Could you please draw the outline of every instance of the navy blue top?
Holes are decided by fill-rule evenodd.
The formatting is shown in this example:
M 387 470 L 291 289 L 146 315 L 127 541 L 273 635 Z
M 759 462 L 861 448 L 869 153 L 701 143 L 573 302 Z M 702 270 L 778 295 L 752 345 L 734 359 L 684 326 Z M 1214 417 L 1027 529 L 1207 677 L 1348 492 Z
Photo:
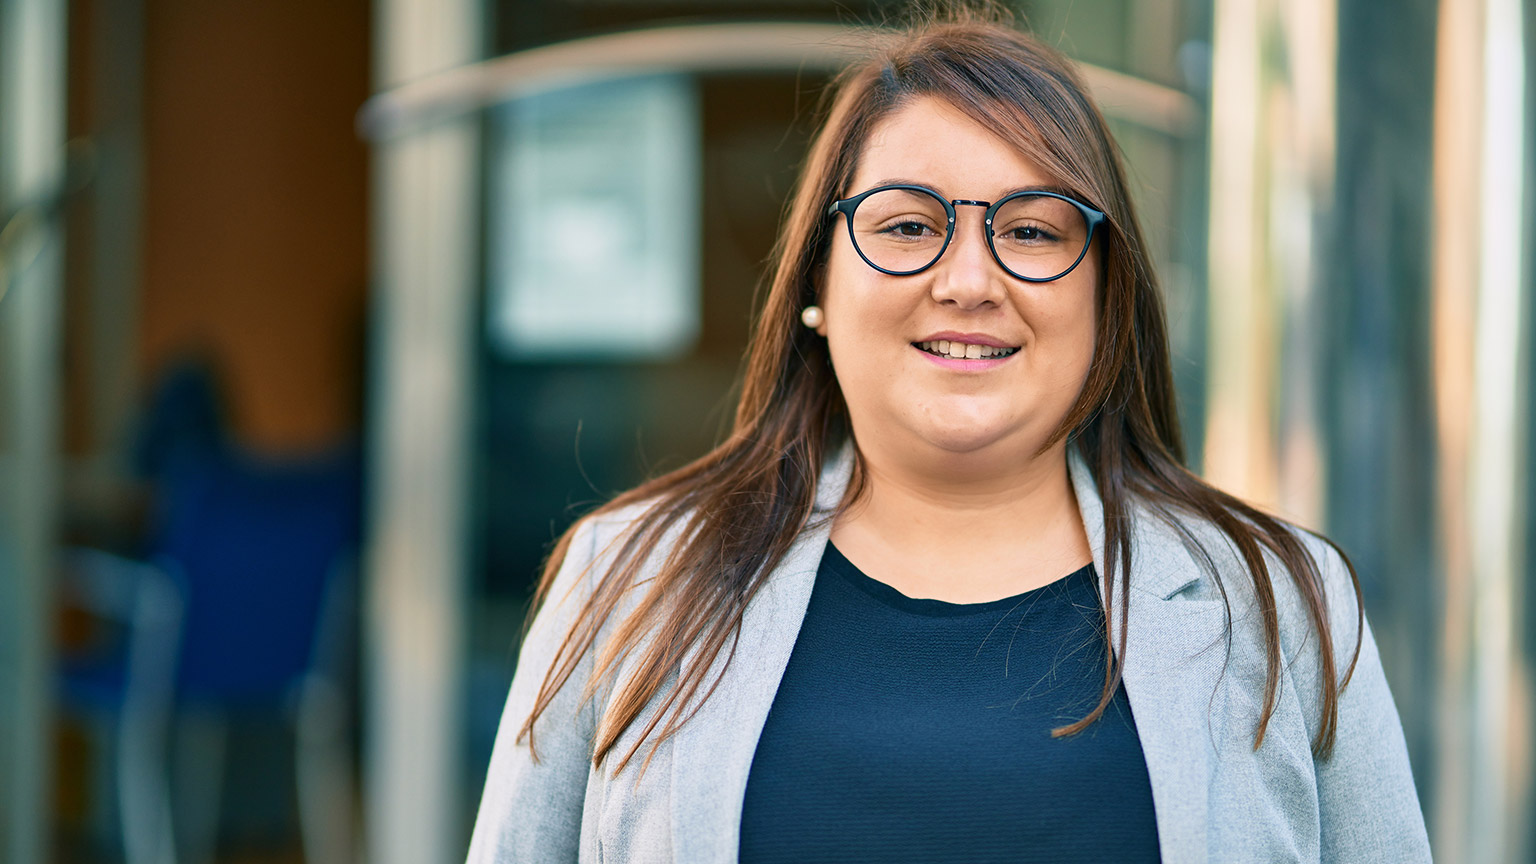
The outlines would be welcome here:
M 1049 730 L 1079 720 L 1098 703 L 1105 667 L 1104 621 L 1092 564 L 1041 588 L 997 601 L 969 604 L 910 598 L 859 571 L 829 542 L 820 565 L 806 615 L 758 744 L 745 792 L 739 855 L 742 863 L 842 861 L 921 862 L 1148 862 L 1160 860 L 1150 783 L 1124 687 L 1101 719 L 1075 737 L 1051 738 Z

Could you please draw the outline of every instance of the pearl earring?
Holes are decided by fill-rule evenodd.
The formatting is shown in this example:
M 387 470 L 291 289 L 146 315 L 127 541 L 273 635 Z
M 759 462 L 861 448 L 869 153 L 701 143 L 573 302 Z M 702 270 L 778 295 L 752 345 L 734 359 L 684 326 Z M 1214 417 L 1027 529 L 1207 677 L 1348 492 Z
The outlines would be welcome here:
M 823 312 L 819 306 L 811 305 L 803 309 L 801 315 L 801 321 L 807 328 L 816 329 L 822 325 L 824 318 Z

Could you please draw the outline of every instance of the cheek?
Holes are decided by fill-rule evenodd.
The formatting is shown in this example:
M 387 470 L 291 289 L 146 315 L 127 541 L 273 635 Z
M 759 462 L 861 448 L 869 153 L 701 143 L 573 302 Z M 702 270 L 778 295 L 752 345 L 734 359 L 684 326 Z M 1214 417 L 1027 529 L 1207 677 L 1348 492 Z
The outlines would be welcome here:
M 1098 315 L 1093 283 L 1081 285 L 1083 293 L 1034 295 L 1021 311 L 1030 327 L 1035 350 L 1025 371 L 1051 392 L 1061 393 L 1061 398 L 1074 398 L 1085 382 L 1096 353 Z
M 1074 309 L 1065 327 L 1075 344 L 1084 363 L 1091 359 L 1095 352 L 1099 316 L 1096 302 L 1091 302 Z
M 1075 379 L 1074 383 L 1080 387 L 1086 379 L 1090 368 L 1096 355 L 1097 315 L 1091 308 L 1073 327 L 1071 373 Z
M 826 338 L 833 371 L 846 402 L 853 406 L 864 406 L 887 399 L 893 388 L 900 388 L 901 359 L 898 352 L 908 349 L 894 334 L 902 332 L 904 316 L 882 285 L 860 272 L 850 274 L 830 267 L 822 299 L 826 318 L 821 334 Z
M 889 336 L 901 323 L 906 313 L 901 307 L 898 289 L 902 286 L 889 284 L 892 277 L 885 277 L 868 267 L 852 251 L 834 245 L 829 255 L 820 289 L 821 305 L 825 313 L 824 324 L 820 331 L 829 341 L 829 348 L 835 355 L 850 355 L 850 348 L 889 344 Z
M 840 236 L 834 239 L 821 270 L 820 295 L 824 307 L 852 304 L 864 289 L 862 263 L 851 249 L 847 248 L 847 241 Z
M 1091 356 L 1096 338 L 1099 314 L 1093 284 L 1085 284 L 1079 289 L 1075 286 L 1049 286 L 1055 290 L 1044 291 L 1029 297 L 1022 312 L 1040 344 L 1051 347 L 1053 352 L 1069 356 L 1082 352 Z

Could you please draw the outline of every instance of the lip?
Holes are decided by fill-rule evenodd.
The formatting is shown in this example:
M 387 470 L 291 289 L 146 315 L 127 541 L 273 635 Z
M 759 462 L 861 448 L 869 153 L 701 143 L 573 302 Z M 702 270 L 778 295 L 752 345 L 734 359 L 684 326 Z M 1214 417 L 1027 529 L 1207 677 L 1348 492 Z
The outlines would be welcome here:
M 1011 345 L 988 334 L 964 333 L 953 331 L 941 331 L 911 343 L 911 347 L 929 361 L 947 369 L 970 372 L 980 372 L 995 368 L 1004 364 L 1019 354 L 1023 346 Z M 970 359 L 941 356 L 930 353 L 918 347 L 923 342 L 946 341 L 980 345 L 995 348 L 1011 348 L 1020 349 L 1007 356 Z
M 913 351 L 923 355 L 923 359 L 949 369 L 962 372 L 984 372 L 1007 363 L 1015 356 L 1011 354 L 1006 357 L 997 357 L 975 358 L 975 360 L 964 360 L 966 358 L 940 357 L 936 354 L 930 354 L 919 347 L 914 347 Z
M 914 340 L 914 344 L 923 342 L 940 341 L 958 342 L 996 348 L 1016 348 L 1020 346 L 1003 341 L 987 334 L 971 333 L 963 333 L 955 331 L 942 331 Z
M 914 346 L 914 350 L 928 361 L 948 369 L 967 372 L 981 372 L 998 367 L 1008 362 L 1016 354 L 1003 357 L 998 357 L 971 359 L 943 357 L 923 351 Z

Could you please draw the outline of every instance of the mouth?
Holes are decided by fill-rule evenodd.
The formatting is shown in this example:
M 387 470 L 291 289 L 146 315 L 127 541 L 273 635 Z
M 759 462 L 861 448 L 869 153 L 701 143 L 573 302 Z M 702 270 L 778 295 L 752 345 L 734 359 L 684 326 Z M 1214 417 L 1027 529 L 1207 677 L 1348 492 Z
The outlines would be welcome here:
M 1019 350 L 1019 346 L 1001 347 L 945 340 L 936 340 L 911 343 L 914 347 L 934 356 L 961 360 L 998 359 L 1010 356 Z

